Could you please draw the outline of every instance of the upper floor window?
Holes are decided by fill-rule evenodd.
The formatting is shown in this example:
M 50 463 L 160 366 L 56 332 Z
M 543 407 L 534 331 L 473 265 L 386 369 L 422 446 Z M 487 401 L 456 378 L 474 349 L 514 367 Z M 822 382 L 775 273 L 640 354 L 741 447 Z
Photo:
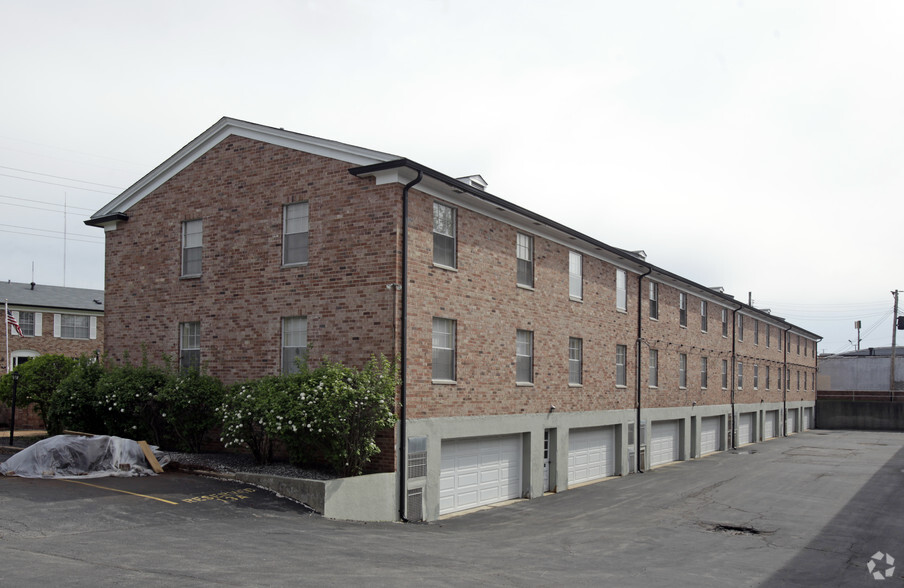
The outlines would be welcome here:
M 35 328 L 36 324 L 35 312 L 18 311 L 18 320 L 23 336 L 35 336 L 36 330 Z
M 766 346 L 768 349 L 771 345 L 771 327 L 768 323 L 766 326 Z
M 433 208 L 433 222 L 434 236 L 433 243 L 434 247 L 433 260 L 435 264 L 451 268 L 456 268 L 456 210 L 434 201 Z
M 708 332 L 708 305 L 707 301 L 701 301 L 700 307 L 701 323 L 701 332 Z
M 616 272 L 616 304 L 617 310 L 627 310 L 627 295 L 626 274 L 625 270 L 617 269 Z
M 754 344 L 757 345 L 759 344 L 759 321 L 756 319 L 754 319 Z
M 202 247 L 202 220 L 194 220 L 182 222 L 182 235 L 183 239 L 182 258 L 182 276 L 201 276 Z
M 616 345 L 616 386 L 626 386 L 626 369 L 627 347 L 626 345 Z
M 300 202 L 284 205 L 283 239 L 283 265 L 306 263 L 309 259 L 309 202 Z
M 687 388 L 687 354 L 681 353 L 679 356 L 679 388 Z
M 569 385 L 578 385 L 582 384 L 582 339 L 573 337 L 569 337 Z
M 704 356 L 701 359 L 701 388 L 705 390 L 708 386 L 708 357 Z
M 777 338 L 778 346 L 778 350 L 782 352 L 783 345 L 783 341 L 785 334 L 785 333 L 780 331 L 778 336 Z
M 61 321 L 60 332 L 61 338 L 80 339 L 90 339 L 90 322 L 91 317 L 87 315 L 79 315 L 63 314 L 59 316 Z
M 659 315 L 658 308 L 658 297 L 659 299 L 658 283 L 650 282 L 649 295 L 649 315 L 651 319 L 658 319 Z
M 573 251 L 569 253 L 569 294 L 571 298 L 580 300 L 582 297 L 582 255 Z
M 533 241 L 533 237 L 519 233 L 518 232 L 517 237 L 516 251 L 517 257 L 517 283 L 522 286 L 533 287 L 534 283 L 534 271 L 533 262 L 534 256 Z
M 742 390 L 743 386 L 743 363 L 738 361 L 737 366 L 737 388 Z
M 200 343 L 200 322 L 186 322 L 180 324 L 180 368 L 183 370 L 195 370 L 200 369 L 201 348 Z
M 757 390 L 759 386 L 759 377 L 758 364 L 754 364 L 753 369 L 753 387 L 756 391 Z
M 798 334 L 796 337 L 796 351 L 797 355 L 800 355 L 800 344 L 801 338 Z
M 299 363 L 304 360 L 307 347 L 307 321 L 306 317 L 283 317 L 282 323 L 281 368 L 283 374 L 292 373 L 297 373 L 299 370 Z
M 723 358 L 721 365 L 721 389 L 728 389 L 728 360 Z
M 804 339 L 804 356 L 808 356 L 808 339 Z
M 744 318 L 742 314 L 738 314 L 738 320 L 737 333 L 739 342 L 744 340 Z
M 449 319 L 433 317 L 433 325 L 432 344 L 433 348 L 432 361 L 432 380 L 437 381 L 454 381 L 456 376 L 456 321 Z
M 679 295 L 679 323 L 681 327 L 687 327 L 687 295 L 682 292 Z
M 649 380 L 648 385 L 651 387 L 658 387 L 658 350 L 654 349 L 650 349 L 649 354 Z
M 771 373 L 770 366 L 766 365 L 765 380 L 765 386 L 766 390 L 770 390 L 771 380 Z
M 516 330 L 516 383 L 533 383 L 533 332 L 524 330 Z
M 722 335 L 724 337 L 728 337 L 728 310 L 723 308 L 721 311 Z

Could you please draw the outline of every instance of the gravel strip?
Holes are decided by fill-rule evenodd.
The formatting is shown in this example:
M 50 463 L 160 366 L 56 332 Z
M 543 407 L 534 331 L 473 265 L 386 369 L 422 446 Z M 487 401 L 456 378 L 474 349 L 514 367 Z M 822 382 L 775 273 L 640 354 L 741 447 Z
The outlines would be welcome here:
M 322 471 L 300 468 L 285 462 L 279 462 L 266 465 L 258 465 L 250 454 L 208 453 L 193 454 L 195 453 L 162 452 L 170 458 L 170 465 L 177 464 L 182 468 L 192 470 L 205 470 L 223 473 L 250 473 L 284 477 L 299 478 L 322 480 L 334 479 L 335 476 Z

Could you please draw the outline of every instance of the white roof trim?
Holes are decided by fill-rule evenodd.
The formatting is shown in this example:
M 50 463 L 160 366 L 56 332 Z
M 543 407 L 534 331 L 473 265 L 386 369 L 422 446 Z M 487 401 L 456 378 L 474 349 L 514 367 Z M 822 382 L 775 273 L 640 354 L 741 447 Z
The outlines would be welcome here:
M 312 154 L 332 158 L 358 166 L 374 164 L 401 158 L 393 155 L 359 147 L 230 118 L 224 117 L 95 213 L 91 218 L 98 218 L 126 211 L 147 195 L 155 190 L 229 136 L 239 136 Z

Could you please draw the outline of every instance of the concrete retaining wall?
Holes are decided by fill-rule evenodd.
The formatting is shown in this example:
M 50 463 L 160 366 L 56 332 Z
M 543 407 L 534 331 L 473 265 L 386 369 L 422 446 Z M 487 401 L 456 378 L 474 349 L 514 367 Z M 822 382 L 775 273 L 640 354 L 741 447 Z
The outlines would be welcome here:
M 816 420 L 817 428 L 824 429 L 886 430 L 904 430 L 904 403 L 898 402 L 883 402 L 875 401 L 869 402 L 857 401 L 825 400 L 819 399 L 816 403 Z

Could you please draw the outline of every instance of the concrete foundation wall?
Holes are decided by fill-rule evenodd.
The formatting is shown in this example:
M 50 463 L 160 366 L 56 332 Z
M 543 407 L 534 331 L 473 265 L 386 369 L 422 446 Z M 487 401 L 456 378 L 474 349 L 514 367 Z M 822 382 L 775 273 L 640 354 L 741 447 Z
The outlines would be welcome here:
M 904 403 L 873 401 L 869 402 L 857 401 L 827 400 L 817 400 L 816 421 L 818 428 L 823 429 L 887 430 L 904 430 Z

